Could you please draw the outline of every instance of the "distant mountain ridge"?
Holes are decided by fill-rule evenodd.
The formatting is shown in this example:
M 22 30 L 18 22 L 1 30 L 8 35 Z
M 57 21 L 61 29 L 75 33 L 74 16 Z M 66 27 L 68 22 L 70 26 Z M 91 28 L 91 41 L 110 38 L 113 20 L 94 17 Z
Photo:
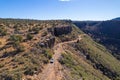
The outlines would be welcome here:
M 113 20 L 120 21 L 120 17 L 116 17 L 118 18 L 111 19 Z

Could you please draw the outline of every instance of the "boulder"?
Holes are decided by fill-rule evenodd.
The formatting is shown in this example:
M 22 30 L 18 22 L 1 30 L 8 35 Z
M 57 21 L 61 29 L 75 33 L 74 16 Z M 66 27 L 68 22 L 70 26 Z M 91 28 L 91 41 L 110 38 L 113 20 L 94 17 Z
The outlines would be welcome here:
M 44 41 L 42 43 L 41 41 L 39 45 L 42 47 L 51 48 L 54 46 L 55 41 L 55 37 L 52 36 L 50 37 Z

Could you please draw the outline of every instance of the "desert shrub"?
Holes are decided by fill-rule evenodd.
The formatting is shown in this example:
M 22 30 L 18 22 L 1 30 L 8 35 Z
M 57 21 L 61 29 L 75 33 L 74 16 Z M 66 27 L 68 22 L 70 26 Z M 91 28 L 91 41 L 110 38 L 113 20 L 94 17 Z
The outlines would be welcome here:
M 0 42 L 0 45 L 2 45 L 2 42 Z
M 0 64 L 0 68 L 4 67 L 4 65 L 2 64 Z
M 33 35 L 29 34 L 27 34 L 27 39 L 30 40 L 33 38 Z
M 16 42 L 22 42 L 23 41 L 23 37 L 20 35 L 11 35 L 10 38 L 11 41 Z
M 63 34 L 64 35 L 60 35 L 59 38 L 60 38 L 62 42 L 69 41 L 71 39 L 69 38 Z
M 46 36 L 47 34 L 47 32 L 44 32 L 42 35 L 42 37 Z
M 46 50 L 44 54 L 46 58 L 47 57 L 49 59 L 53 58 L 52 57 L 52 54 L 50 50 Z
M 10 61 L 14 62 L 23 63 L 24 65 L 25 59 L 24 57 L 15 57 Z
M 37 70 L 38 72 L 38 67 L 36 66 L 32 66 L 31 64 L 28 68 L 28 65 L 25 69 L 25 70 L 24 74 L 27 75 L 31 75 L 32 77 L 33 73 L 34 75 Z
M 120 76 L 118 76 L 118 77 L 113 80 L 120 80 Z
M 20 43 L 21 42 L 13 42 L 13 47 L 15 48 L 19 47 Z
M 4 74 L 0 75 L 0 80 L 14 80 L 12 76 L 7 74 Z
M 25 47 L 21 45 L 19 45 L 16 47 L 17 51 L 17 52 L 21 52 L 25 51 Z
M 37 27 L 33 27 L 33 32 L 34 30 L 37 34 L 39 32 L 39 28 Z
M 15 31 L 19 31 L 21 29 L 22 25 L 18 23 L 14 25 L 14 27 Z
M 12 37 L 11 35 L 9 39 L 12 41 L 13 45 L 13 47 L 17 49 L 17 52 L 23 52 L 24 50 L 24 46 L 20 45 L 20 41 L 21 43 L 23 41 L 23 37 L 19 35 L 12 35 Z
M 22 78 L 21 74 L 17 73 L 19 74 L 13 74 L 7 73 L 4 73 L 0 74 L 0 80 L 21 80 Z
M 47 64 L 49 61 L 47 59 L 42 61 L 44 62 L 42 63 Z
M 68 55 L 64 53 L 62 53 L 62 55 L 60 56 L 62 56 L 59 60 L 59 61 L 63 66 L 64 64 L 68 67 L 72 67 L 71 66 L 75 65 L 73 58 L 72 59 L 71 55 Z
M 0 34 L 1 36 L 5 36 L 7 34 L 7 30 L 4 28 L 6 27 L 0 26 Z
M 31 68 L 27 68 L 24 73 L 26 75 L 33 75 L 34 74 L 34 70 Z
M 7 35 L 7 30 L 5 30 L 0 34 L 3 36 Z
M 1 57 L 3 58 L 7 57 L 14 56 L 20 53 L 21 52 L 23 52 L 25 50 L 23 46 L 19 46 L 15 47 L 16 49 L 16 50 L 8 52 L 6 50 L 4 53 Z
M 13 46 L 16 50 L 16 52 L 21 52 L 25 51 L 25 47 L 22 45 L 20 45 L 20 42 L 13 42 Z
M 34 28 L 30 28 L 29 31 L 29 32 L 34 31 L 35 34 L 39 33 L 39 31 L 43 28 L 36 27 L 32 27 Z
M 2 56 L 0 57 L 3 58 L 13 56 L 17 54 L 17 52 L 16 51 L 12 51 L 10 52 L 4 52 Z

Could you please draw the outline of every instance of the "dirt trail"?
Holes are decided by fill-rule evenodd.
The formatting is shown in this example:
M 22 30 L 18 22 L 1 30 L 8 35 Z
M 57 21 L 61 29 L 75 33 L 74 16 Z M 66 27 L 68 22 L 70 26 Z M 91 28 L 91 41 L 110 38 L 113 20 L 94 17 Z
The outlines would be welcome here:
M 46 66 L 42 72 L 42 73 L 37 74 L 39 75 L 34 75 L 32 78 L 32 80 L 61 80 L 63 77 L 62 70 L 62 66 L 58 61 L 58 60 L 61 55 L 61 53 L 65 52 L 65 51 L 62 46 L 63 46 L 63 44 L 71 43 L 76 42 L 78 41 L 76 40 L 81 40 L 82 39 L 81 36 L 81 34 L 78 38 L 78 39 L 70 41 L 60 43 L 54 46 L 53 51 L 54 49 L 54 56 L 53 54 L 54 63 L 48 63 L 48 65 Z
M 62 49 L 62 44 L 64 43 L 60 43 L 56 45 L 53 49 L 55 54 L 53 55 L 54 63 L 49 63 L 45 68 L 43 71 L 43 72 L 36 76 L 36 79 L 34 77 L 34 80 L 57 80 L 61 80 L 63 76 L 62 73 L 61 68 L 62 70 L 62 67 L 60 63 L 58 61 L 59 57 L 60 57 L 62 52 L 64 52 L 63 47 Z

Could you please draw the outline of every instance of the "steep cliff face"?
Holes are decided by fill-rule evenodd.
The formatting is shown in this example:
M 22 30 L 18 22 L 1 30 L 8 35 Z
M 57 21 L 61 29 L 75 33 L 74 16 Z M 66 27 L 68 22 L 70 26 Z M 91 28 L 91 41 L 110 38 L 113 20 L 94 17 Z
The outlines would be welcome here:
M 51 48 L 54 46 L 55 40 L 55 36 L 59 36 L 59 35 L 71 33 L 72 29 L 72 27 L 70 26 L 55 26 L 57 27 L 47 28 L 48 34 L 49 35 L 51 36 L 45 38 L 44 40 L 40 42 L 40 46 L 42 47 Z
M 72 27 L 70 26 L 57 26 L 53 28 L 48 28 L 48 32 L 49 32 L 53 35 L 58 36 L 63 34 L 67 34 L 71 32 L 72 31 Z
M 70 26 L 57 26 L 59 27 L 55 27 L 54 30 L 54 35 L 57 36 L 64 34 L 67 34 L 71 32 L 72 31 L 72 27 Z

